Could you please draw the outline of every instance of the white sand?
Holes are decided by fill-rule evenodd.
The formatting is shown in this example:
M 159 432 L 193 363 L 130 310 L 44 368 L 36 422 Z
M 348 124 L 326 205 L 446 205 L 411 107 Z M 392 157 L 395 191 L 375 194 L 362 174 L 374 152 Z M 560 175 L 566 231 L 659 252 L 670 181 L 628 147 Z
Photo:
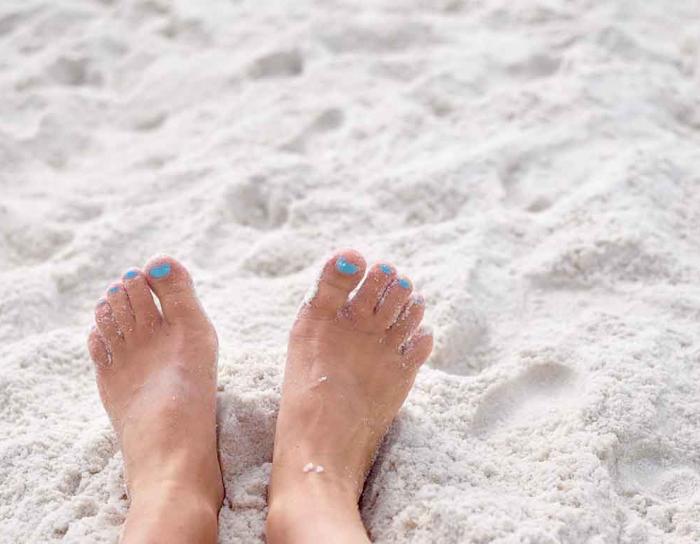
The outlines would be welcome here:
M 263 539 L 265 495 L 287 330 L 323 256 L 338 246 L 355 246 L 371 259 L 388 258 L 409 274 L 426 297 L 438 345 L 377 461 L 363 501 L 363 515 L 377 543 L 687 543 L 700 541 L 700 150 L 700 8 L 697 3 L 663 0 L 415 0 L 317 1 L 1 0 L 0 16 L 0 542 L 115 542 L 126 510 L 119 453 L 96 393 L 84 343 L 94 301 L 113 278 L 157 252 L 169 252 L 189 264 L 221 338 L 220 441 L 229 499 L 221 514 L 221 542 L 257 543 Z

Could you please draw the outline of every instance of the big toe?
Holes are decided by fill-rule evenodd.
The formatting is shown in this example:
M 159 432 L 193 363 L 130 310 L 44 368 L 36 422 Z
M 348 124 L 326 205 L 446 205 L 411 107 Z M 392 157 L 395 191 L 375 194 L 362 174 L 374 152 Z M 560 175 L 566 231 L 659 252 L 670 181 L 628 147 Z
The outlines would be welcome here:
M 359 283 L 363 277 L 366 265 L 365 261 L 361 254 L 354 250 L 344 250 L 337 253 L 325 263 L 317 284 L 307 298 L 305 306 L 308 310 L 324 317 L 334 317 L 347 302 L 349 294 Z
M 174 258 L 165 256 L 151 258 L 145 267 L 145 276 L 148 284 L 159 300 L 163 316 L 168 323 L 173 323 L 184 320 L 201 319 L 205 317 L 203 310 L 196 295 L 192 279 L 186 268 Z

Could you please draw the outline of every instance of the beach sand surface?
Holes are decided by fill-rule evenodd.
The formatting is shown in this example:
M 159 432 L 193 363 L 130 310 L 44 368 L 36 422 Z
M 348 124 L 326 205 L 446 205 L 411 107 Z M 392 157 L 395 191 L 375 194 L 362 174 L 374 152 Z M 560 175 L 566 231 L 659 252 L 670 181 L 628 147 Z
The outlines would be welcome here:
M 361 501 L 363 519 L 377 543 L 685 544 L 700 541 L 700 10 L 695 2 L 520 0 L 297 0 L 292 2 L 124 0 L 2 0 L 0 12 L 0 543 L 116 543 L 127 509 L 120 452 L 98 397 L 85 343 L 94 303 L 112 281 L 153 254 L 170 253 L 188 265 L 221 340 L 219 409 L 220 449 L 228 497 L 219 517 L 221 543 L 263 543 L 267 485 L 288 329 L 325 256 L 338 247 L 356 247 L 370 260 L 393 261 L 426 297 L 437 346 L 378 456 Z

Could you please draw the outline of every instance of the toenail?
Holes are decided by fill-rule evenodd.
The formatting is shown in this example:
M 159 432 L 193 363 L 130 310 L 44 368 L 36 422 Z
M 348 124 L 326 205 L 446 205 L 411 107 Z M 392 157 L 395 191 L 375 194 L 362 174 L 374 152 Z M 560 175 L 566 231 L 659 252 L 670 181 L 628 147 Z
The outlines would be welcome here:
M 339 257 L 336 262 L 336 269 L 341 273 L 345 275 L 352 275 L 356 273 L 359 269 L 357 265 L 352 263 L 348 261 L 343 257 Z
M 409 280 L 405 278 L 402 278 L 398 280 L 398 284 L 403 288 L 407 289 L 410 288 L 411 284 Z
M 161 278 L 166 276 L 170 273 L 171 269 L 171 264 L 165 263 L 158 266 L 151 268 L 149 274 L 154 278 Z
M 124 274 L 123 279 L 125 279 L 126 280 L 135 278 L 138 274 L 138 271 L 134 270 L 129 270 Z
M 419 305 L 423 305 L 425 301 L 424 297 L 421 295 L 417 295 L 413 297 L 413 304 Z
M 387 264 L 381 264 L 380 263 L 379 268 L 383 273 L 388 275 L 392 273 L 393 270 L 391 266 Z
M 108 291 L 109 294 L 114 294 L 119 291 L 119 286 L 113 286 L 109 288 Z
M 104 305 L 107 301 L 106 299 L 102 298 L 101 298 L 97 301 L 97 305 L 98 307 Z

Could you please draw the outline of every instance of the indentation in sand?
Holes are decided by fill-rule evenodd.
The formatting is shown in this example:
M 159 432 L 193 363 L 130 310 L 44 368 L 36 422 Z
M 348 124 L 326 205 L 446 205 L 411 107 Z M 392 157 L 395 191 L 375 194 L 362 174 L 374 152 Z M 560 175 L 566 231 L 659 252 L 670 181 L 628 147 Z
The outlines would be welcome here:
M 517 377 L 504 383 L 495 386 L 486 392 L 474 416 L 472 429 L 479 434 L 487 434 L 505 430 L 511 427 L 523 425 L 537 425 L 540 421 L 556 415 L 560 411 L 573 410 L 581 403 L 582 395 L 575 372 L 568 367 L 555 363 L 544 363 L 530 367 Z
M 618 458 L 616 476 L 618 484 L 622 493 L 629 497 L 639 494 L 664 503 L 673 503 L 691 499 L 700 489 L 700 473 L 697 466 L 682 460 L 677 459 L 673 453 L 663 448 L 646 445 L 623 445 L 618 454 Z
M 297 49 L 290 49 L 270 52 L 256 59 L 250 67 L 248 71 L 249 75 L 254 79 L 275 78 L 293 77 L 302 74 L 304 67 L 304 60 L 301 52 Z

